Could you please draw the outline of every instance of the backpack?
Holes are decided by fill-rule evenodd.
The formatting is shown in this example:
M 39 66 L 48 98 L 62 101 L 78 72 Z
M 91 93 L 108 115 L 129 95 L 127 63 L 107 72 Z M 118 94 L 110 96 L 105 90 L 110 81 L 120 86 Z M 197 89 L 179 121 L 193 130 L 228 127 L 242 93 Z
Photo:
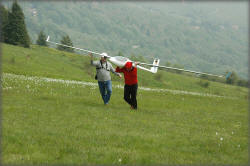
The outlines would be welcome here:
M 101 67 L 96 67 L 96 70 L 103 69 L 101 68 L 105 69 L 102 64 L 102 61 L 100 60 Z M 107 63 L 106 61 L 106 70 L 109 71 L 107 68 L 108 61 Z M 99 79 L 97 77 L 97 73 L 95 76 L 95 80 Z

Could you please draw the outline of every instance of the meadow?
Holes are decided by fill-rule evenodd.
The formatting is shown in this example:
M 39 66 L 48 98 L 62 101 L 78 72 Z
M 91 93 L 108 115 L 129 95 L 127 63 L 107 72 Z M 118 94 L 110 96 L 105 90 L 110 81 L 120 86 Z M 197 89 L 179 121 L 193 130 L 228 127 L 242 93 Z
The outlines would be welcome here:
M 123 100 L 123 80 L 113 77 L 113 91 L 110 104 L 106 107 L 102 102 L 98 87 L 94 78 L 94 68 L 86 67 L 90 59 L 74 54 L 61 52 L 50 48 L 34 46 L 28 49 L 3 44 L 2 73 L 2 164 L 72 164 L 76 165 L 85 164 L 95 165 L 100 164 L 134 164 L 153 164 L 226 164 L 243 165 L 248 163 L 248 110 L 248 90 L 245 88 L 227 85 L 221 83 L 209 82 L 209 87 L 205 88 L 199 85 L 200 78 L 160 71 L 160 80 L 150 73 L 139 71 L 138 111 L 131 111 L 128 105 Z

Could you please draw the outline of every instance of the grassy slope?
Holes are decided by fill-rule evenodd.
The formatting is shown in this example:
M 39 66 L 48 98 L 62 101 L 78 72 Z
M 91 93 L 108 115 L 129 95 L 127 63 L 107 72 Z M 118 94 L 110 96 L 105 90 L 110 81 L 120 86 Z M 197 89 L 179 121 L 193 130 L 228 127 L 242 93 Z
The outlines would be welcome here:
M 209 91 L 230 96 L 237 96 L 239 99 L 231 99 L 193 96 L 189 95 L 175 95 L 168 93 L 138 91 L 139 112 L 131 112 L 126 104 L 122 99 L 123 90 L 114 88 L 111 102 L 108 107 L 104 107 L 99 95 L 98 88 L 86 86 L 18 79 L 4 75 L 3 80 L 3 142 L 3 163 L 39 164 L 52 163 L 79 164 L 83 163 L 96 164 L 181 164 L 197 164 L 201 163 L 226 164 L 247 164 L 247 110 L 246 89 L 217 83 L 210 83 L 209 89 L 202 88 L 196 83 L 199 79 L 166 72 L 162 72 L 163 80 L 167 79 L 166 83 L 154 80 L 152 74 L 140 71 L 140 84 L 147 86 L 203 92 Z M 77 55 L 60 52 L 56 50 L 35 46 L 31 50 L 3 44 L 3 72 L 47 77 L 93 81 L 94 69 L 89 69 L 81 64 L 88 63 L 88 59 Z M 118 81 L 113 84 L 123 84 Z
M 32 76 L 41 76 L 53 78 L 57 78 L 77 80 L 90 81 L 94 81 L 95 68 L 90 66 L 90 58 L 80 55 L 64 52 L 59 51 L 52 48 L 40 47 L 32 44 L 31 49 L 24 48 L 3 44 L 3 72 L 9 73 L 22 74 Z M 201 79 L 193 77 L 171 73 L 163 71 L 159 71 L 158 75 L 162 78 L 159 80 L 155 79 L 158 76 L 142 70 L 138 70 L 138 74 L 139 86 L 144 86 L 162 88 L 183 90 L 196 92 L 209 93 L 220 95 L 233 96 L 239 97 L 246 93 L 248 89 L 235 86 L 232 86 L 215 82 L 209 82 L 210 84 L 209 88 L 205 88 L 199 85 Z M 123 84 L 123 80 L 120 80 L 117 76 L 112 75 L 115 84 Z

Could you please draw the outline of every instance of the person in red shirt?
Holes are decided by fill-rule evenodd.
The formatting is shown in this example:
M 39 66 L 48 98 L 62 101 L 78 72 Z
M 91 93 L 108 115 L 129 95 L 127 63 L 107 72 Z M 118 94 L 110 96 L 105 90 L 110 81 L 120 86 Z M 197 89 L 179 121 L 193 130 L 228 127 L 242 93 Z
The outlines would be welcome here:
M 137 100 L 136 98 L 138 86 L 137 73 L 137 66 L 136 68 L 137 63 L 136 62 L 134 67 L 132 63 L 133 62 L 127 62 L 123 68 L 119 68 L 119 67 L 116 68 L 116 72 L 125 74 L 124 75 L 125 82 L 124 91 L 124 99 L 129 105 L 130 103 L 131 109 L 137 109 Z

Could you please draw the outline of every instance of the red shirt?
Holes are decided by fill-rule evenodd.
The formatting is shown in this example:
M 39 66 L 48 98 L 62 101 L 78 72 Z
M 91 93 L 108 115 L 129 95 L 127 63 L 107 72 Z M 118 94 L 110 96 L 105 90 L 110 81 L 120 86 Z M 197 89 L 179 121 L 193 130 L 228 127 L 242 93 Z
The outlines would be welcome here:
M 116 72 L 122 73 L 121 72 L 124 74 L 125 82 L 125 84 L 129 85 L 133 85 L 138 83 L 137 76 L 137 69 L 136 67 L 132 67 L 134 68 L 130 71 L 127 71 L 124 67 L 122 68 L 117 67 L 116 70 Z

